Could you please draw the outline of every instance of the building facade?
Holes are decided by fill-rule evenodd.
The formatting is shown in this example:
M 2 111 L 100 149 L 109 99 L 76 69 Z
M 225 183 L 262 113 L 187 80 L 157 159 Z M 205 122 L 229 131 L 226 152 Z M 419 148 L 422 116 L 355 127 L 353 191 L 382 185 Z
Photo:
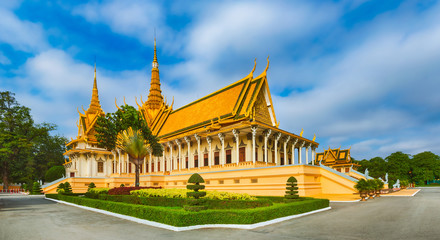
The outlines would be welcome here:
M 259 195 L 283 195 L 287 178 L 293 175 L 304 182 L 299 184 L 301 194 L 306 195 L 323 192 L 324 170 L 318 165 L 314 164 L 315 154 L 318 143 L 299 135 L 280 129 L 277 121 L 269 88 L 267 76 L 269 58 L 265 69 L 260 75 L 254 76 L 256 61 L 252 70 L 247 76 L 196 101 L 174 110 L 173 103 L 168 104 L 162 94 L 155 42 L 149 93 L 146 101 L 135 99 L 138 109 L 146 120 L 152 132 L 159 137 L 164 150 L 162 156 L 156 158 L 151 154 L 145 158 L 140 170 L 140 185 L 185 188 L 186 181 L 192 173 L 199 172 L 207 181 L 207 189 L 214 189 L 249 193 Z M 69 150 L 64 154 L 70 158 L 65 164 L 68 179 L 62 181 L 70 181 L 80 192 L 93 180 L 99 187 L 115 187 L 121 184 L 133 186 L 135 166 L 128 161 L 128 155 L 121 150 L 109 151 L 99 148 L 95 135 L 96 119 L 104 114 L 99 101 L 95 66 L 95 73 L 90 106 L 87 110 L 79 111 L 78 136 L 67 144 Z M 346 191 L 353 191 L 353 179 L 348 179 L 348 183 L 342 184 Z M 56 183 L 46 187 L 50 192 Z M 328 179 L 331 186 L 332 180 Z

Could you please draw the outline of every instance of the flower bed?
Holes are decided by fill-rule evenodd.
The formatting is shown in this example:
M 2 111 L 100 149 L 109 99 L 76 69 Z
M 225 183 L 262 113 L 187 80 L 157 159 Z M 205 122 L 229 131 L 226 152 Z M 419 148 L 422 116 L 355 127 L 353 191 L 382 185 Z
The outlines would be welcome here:
M 185 194 L 191 190 L 183 189 L 143 189 L 139 190 L 135 190 L 130 192 L 131 195 L 142 197 L 156 197 L 177 198 L 186 198 L 188 194 Z M 237 193 L 226 192 L 214 191 L 208 191 L 204 199 L 221 200 L 257 200 L 257 198 L 244 193 L 243 194 Z

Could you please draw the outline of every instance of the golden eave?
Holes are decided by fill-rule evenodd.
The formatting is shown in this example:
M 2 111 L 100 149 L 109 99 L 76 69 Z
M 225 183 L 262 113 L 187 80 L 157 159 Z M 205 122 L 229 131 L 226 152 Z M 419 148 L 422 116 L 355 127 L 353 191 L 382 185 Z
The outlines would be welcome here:
M 108 155 L 112 155 L 113 153 L 109 151 L 103 150 L 87 149 L 72 149 L 70 150 L 65 152 L 63 155 L 68 155 L 66 156 L 76 153 L 95 153 Z

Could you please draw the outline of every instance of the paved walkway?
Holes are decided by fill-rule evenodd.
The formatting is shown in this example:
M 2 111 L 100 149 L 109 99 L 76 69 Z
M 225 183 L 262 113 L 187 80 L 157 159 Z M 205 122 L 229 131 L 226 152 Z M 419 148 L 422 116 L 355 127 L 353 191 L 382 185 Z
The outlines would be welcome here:
M 440 188 L 421 189 L 418 194 L 413 197 L 381 197 L 366 202 L 346 203 L 331 203 L 333 210 L 252 230 L 210 229 L 197 230 L 184 232 L 174 232 L 147 226 L 53 202 L 44 199 L 40 196 L 24 196 L 0 195 L 0 239 L 4 240 L 15 239 L 19 240 L 38 239 L 107 239 L 182 239 L 225 239 L 229 240 L 240 239 L 339 239 L 439 239 L 440 231 L 438 224 L 440 220 Z

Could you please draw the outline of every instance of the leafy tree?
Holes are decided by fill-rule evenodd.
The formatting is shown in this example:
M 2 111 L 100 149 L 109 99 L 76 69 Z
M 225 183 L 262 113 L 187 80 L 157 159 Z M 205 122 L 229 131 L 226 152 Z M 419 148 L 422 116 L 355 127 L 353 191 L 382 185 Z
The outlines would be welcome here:
M 39 124 L 35 124 L 30 114 L 30 109 L 21 105 L 15 100 L 13 92 L 0 92 L 0 173 L 5 189 L 9 187 L 9 182 L 31 182 L 39 177 L 35 168 L 37 158 L 34 157 L 35 147 L 38 138 L 45 135 L 50 131 L 56 128 L 55 126 L 47 123 Z M 43 172 L 40 177 L 45 175 Z
M 133 107 L 128 105 L 124 105 L 114 113 L 108 113 L 104 116 L 99 117 L 97 121 L 96 136 L 99 146 L 105 148 L 110 151 L 114 150 L 118 148 L 122 149 L 130 155 L 129 159 L 136 167 L 136 186 L 139 186 L 139 166 L 141 163 L 139 159 L 142 155 L 146 156 L 144 150 L 147 149 L 155 156 L 161 156 L 163 151 L 162 145 L 158 143 L 159 139 L 153 134 L 149 128 L 147 123 L 141 114 Z M 137 140 L 132 139 L 130 144 L 127 140 L 124 144 L 117 145 L 118 135 L 122 140 L 123 132 L 129 129 L 131 128 L 133 133 L 135 133 Z M 144 148 L 139 145 L 142 139 Z M 130 148 L 133 153 L 127 152 Z M 138 152 L 135 154 L 134 149 Z
M 405 179 L 409 179 L 410 170 L 410 158 L 408 154 L 405 154 L 401 152 L 395 152 L 390 155 L 385 159 L 387 162 L 387 171 L 389 174 L 389 179 L 396 181 L 398 179 L 402 180 Z
M 387 164 L 385 160 L 383 158 L 379 157 L 375 157 L 369 160 L 369 165 L 368 169 L 369 171 L 369 175 L 374 178 L 384 178 L 387 172 Z
M 440 157 L 432 152 L 423 152 L 413 156 L 411 160 L 411 172 L 410 176 L 414 182 L 425 183 L 429 180 L 437 179 L 440 178 Z
M 66 172 L 64 166 L 54 166 L 52 167 L 46 171 L 45 177 L 45 181 L 51 182 L 63 177 L 64 177 Z

